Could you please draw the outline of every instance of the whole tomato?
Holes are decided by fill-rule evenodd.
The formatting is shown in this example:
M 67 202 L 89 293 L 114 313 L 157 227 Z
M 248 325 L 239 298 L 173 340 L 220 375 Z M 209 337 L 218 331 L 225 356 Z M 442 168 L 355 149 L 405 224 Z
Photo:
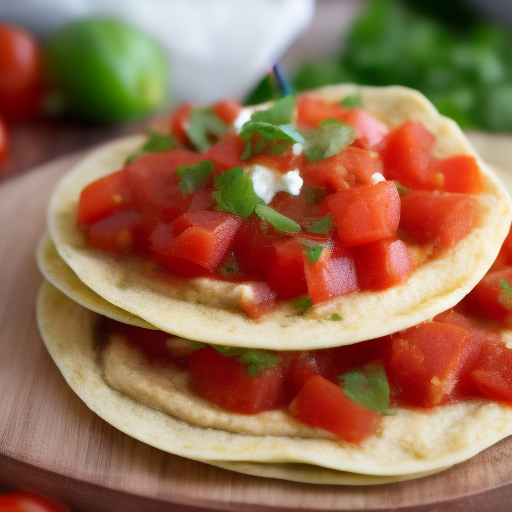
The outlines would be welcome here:
M 14 492 L 0 496 L 0 512 L 69 512 L 69 509 L 58 506 L 41 496 L 33 493 L 25 492 Z
M 36 117 L 39 112 L 43 93 L 42 78 L 41 51 L 35 39 L 26 31 L 16 26 L 0 23 L 0 113 L 7 123 L 22 122 Z

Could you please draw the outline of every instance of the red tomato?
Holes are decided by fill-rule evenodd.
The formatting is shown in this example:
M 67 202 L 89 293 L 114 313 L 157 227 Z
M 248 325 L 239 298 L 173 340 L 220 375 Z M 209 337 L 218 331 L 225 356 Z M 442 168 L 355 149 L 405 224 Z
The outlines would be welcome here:
M 19 122 L 28 120 L 36 116 L 39 111 L 42 94 L 41 56 L 38 44 L 31 35 L 21 28 L 6 24 L 0 24 L 0 111 L 6 120 L 10 122 Z
M 423 184 L 428 183 L 428 174 L 427 170 L 430 159 L 430 152 L 435 140 L 434 136 L 419 122 L 408 121 L 385 136 L 379 148 L 384 163 L 385 177 L 389 180 L 397 180 L 406 187 L 413 188 L 421 188 Z
M 467 155 L 460 155 L 444 159 L 431 159 L 427 170 L 429 183 L 423 188 L 443 190 L 449 192 L 472 194 L 480 194 L 483 190 L 483 185 L 478 164 L 475 157 Z
M 400 199 L 395 184 L 389 181 L 385 181 L 373 185 L 357 187 L 342 191 L 327 197 L 328 204 L 337 226 L 338 235 L 343 245 L 348 247 L 367 243 L 391 236 L 395 236 L 400 218 Z
M 221 354 L 212 347 L 206 347 L 192 353 L 189 360 L 191 379 L 193 387 L 201 396 L 225 409 L 245 414 L 255 414 L 262 411 L 277 409 L 285 405 L 285 400 L 283 392 L 283 376 L 277 367 L 262 370 L 252 377 L 248 374 L 247 365 L 241 362 L 235 357 L 229 357 Z
M 0 496 L 0 512 L 69 512 L 68 508 L 60 506 L 39 495 L 28 492 L 14 492 Z
M 206 151 L 201 154 L 203 160 L 214 160 L 216 167 L 216 172 L 218 173 L 226 171 L 236 167 L 242 166 L 244 162 L 241 158 L 245 148 L 245 144 L 241 138 L 237 135 L 228 133 L 223 136 L 212 146 Z
M 411 259 L 408 248 L 401 240 L 392 237 L 365 244 L 357 247 L 357 255 L 356 262 L 357 272 L 360 283 L 362 289 L 378 290 L 388 288 L 396 285 L 406 280 L 412 272 L 413 268 Z
M 354 443 L 359 443 L 376 432 L 382 418 L 379 414 L 351 401 L 345 394 L 342 388 L 318 375 L 308 379 L 289 407 L 289 412 L 299 420 L 313 427 L 318 427 L 331 432 L 344 440 Z
M 120 253 L 126 253 L 138 249 L 144 249 L 144 235 L 142 221 L 142 216 L 136 211 L 130 210 L 123 212 L 117 213 L 98 222 L 90 226 L 88 233 L 89 239 L 92 245 L 105 251 L 110 251 Z
M 6 128 L 1 118 L 0 119 L 0 168 L 8 152 L 9 143 L 8 140 L 8 136 Z
M 473 197 L 461 194 L 451 193 L 443 193 L 417 190 L 401 197 L 401 212 L 400 225 L 409 236 L 419 243 L 432 243 L 437 249 L 444 249 L 452 247 L 469 233 L 476 220 L 478 209 L 477 201 Z
M 170 124 L 170 128 L 171 132 L 176 138 L 181 145 L 185 147 L 190 147 L 191 145 L 187 135 L 186 128 L 190 120 L 190 116 L 192 111 L 192 106 L 189 104 L 184 104 L 174 111 L 171 117 Z
M 260 318 L 264 314 L 271 310 L 275 302 L 276 293 L 272 291 L 267 283 L 263 282 L 254 282 L 252 283 L 248 283 L 252 290 L 252 297 L 249 298 L 244 295 L 240 302 L 240 308 L 246 312 L 251 318 L 256 319 Z
M 223 100 L 213 105 L 212 109 L 215 114 L 223 121 L 228 125 L 233 123 L 236 119 L 242 110 L 242 106 L 237 102 L 233 100 Z

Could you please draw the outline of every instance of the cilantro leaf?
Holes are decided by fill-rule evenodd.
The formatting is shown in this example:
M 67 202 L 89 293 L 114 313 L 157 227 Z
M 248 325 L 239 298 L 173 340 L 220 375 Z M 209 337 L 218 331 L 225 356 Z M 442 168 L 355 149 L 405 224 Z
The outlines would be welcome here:
M 508 310 L 512 310 L 512 287 L 505 279 L 501 279 L 499 283 L 500 288 L 502 288 L 498 299 L 501 304 Z
M 179 185 L 182 190 L 184 198 L 186 197 L 202 185 L 210 176 L 215 166 L 213 160 L 206 160 L 196 164 L 188 165 L 184 165 L 177 167 L 176 172 L 181 178 Z
M 341 321 L 343 320 L 342 316 L 338 313 L 333 313 L 330 318 L 333 321 Z
M 266 110 L 254 112 L 251 117 L 251 121 L 268 123 L 274 125 L 279 125 L 288 124 L 292 122 L 295 105 L 295 96 L 289 95 L 275 102 L 273 106 Z
M 301 228 L 299 224 L 285 216 L 279 213 L 270 207 L 262 204 L 258 204 L 255 208 L 255 213 L 262 219 L 268 222 L 277 229 L 287 233 L 291 233 L 300 232 Z
M 341 100 L 340 105 L 350 109 L 362 106 L 362 102 L 361 97 L 357 94 L 352 94 L 347 96 Z
M 318 261 L 322 253 L 324 248 L 322 246 L 318 245 L 311 246 L 303 244 L 302 245 L 307 255 L 310 262 L 314 263 Z
M 303 144 L 305 155 L 309 161 L 321 161 L 342 151 L 345 147 L 353 142 L 355 138 L 355 129 L 352 127 L 336 119 L 326 119 L 320 123 L 320 127 L 315 130 L 307 132 L 301 132 L 306 142 Z
M 306 294 L 292 300 L 292 304 L 295 309 L 296 309 L 298 314 L 303 315 L 311 306 L 312 308 L 312 302 L 310 296 Z
M 363 368 L 364 372 L 360 369 L 356 369 L 348 372 L 338 378 L 343 384 L 343 389 L 345 394 L 350 400 L 371 410 L 384 414 L 393 414 L 393 411 L 389 409 L 389 404 L 390 390 L 384 367 L 375 365 L 368 365 Z
M 125 163 L 128 164 L 132 162 L 145 153 L 152 153 L 164 151 L 174 148 L 178 146 L 176 139 L 172 135 L 168 135 L 155 131 L 149 133 L 147 141 L 134 153 L 127 158 Z
M 186 129 L 187 137 L 199 152 L 205 151 L 213 145 L 209 137 L 212 136 L 217 139 L 227 132 L 227 125 L 210 109 L 194 109 L 191 114 L 189 124 Z
M 396 180 L 393 180 L 399 194 L 400 195 L 407 195 L 411 193 L 411 190 L 407 188 L 400 184 L 400 182 Z
M 247 364 L 247 372 L 249 376 L 253 376 L 265 369 L 275 367 L 279 360 L 276 355 L 266 351 L 258 349 L 249 349 L 217 345 L 212 345 L 213 348 L 223 355 L 230 357 L 237 357 L 240 362 Z
M 253 213 L 256 206 L 262 203 L 262 200 L 258 197 L 254 191 L 253 183 L 249 175 L 245 174 L 242 168 L 237 167 L 219 175 L 215 180 L 215 185 L 218 190 L 212 193 L 212 197 L 216 203 L 217 210 L 224 211 L 246 218 Z
M 241 158 L 246 159 L 253 155 L 259 154 L 265 151 L 269 151 L 275 155 L 280 155 L 288 147 L 298 142 L 303 143 L 304 139 L 291 124 L 284 124 L 279 126 L 264 122 L 247 121 L 243 126 L 240 132 L 240 136 L 247 144 L 244 152 Z M 253 134 L 258 134 L 261 136 L 255 141 L 250 139 Z
M 325 234 L 329 232 L 332 226 L 332 216 L 329 212 L 327 215 L 317 222 L 307 227 L 307 231 L 314 233 L 321 234 Z

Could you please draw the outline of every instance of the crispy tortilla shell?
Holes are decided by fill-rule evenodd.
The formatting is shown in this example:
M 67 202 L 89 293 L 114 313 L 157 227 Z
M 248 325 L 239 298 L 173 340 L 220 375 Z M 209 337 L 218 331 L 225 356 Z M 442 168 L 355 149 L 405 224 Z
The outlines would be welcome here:
M 334 439 L 289 437 L 285 435 L 244 435 L 213 428 L 205 428 L 193 425 L 144 403 L 153 400 L 141 394 L 134 399 L 126 392 L 112 389 L 105 381 L 100 362 L 100 354 L 105 342 L 102 338 L 101 317 L 74 302 L 46 281 L 39 294 L 37 311 L 40 331 L 50 353 L 69 385 L 88 406 L 106 421 L 127 434 L 153 446 L 178 455 L 228 467 L 230 462 L 238 463 L 242 472 L 265 473 L 264 466 L 258 464 L 251 469 L 251 463 L 271 463 L 269 475 L 281 479 L 287 472 L 284 464 L 308 464 L 337 471 L 384 477 L 407 477 L 437 471 L 467 459 L 512 433 L 512 408 L 506 406 L 479 400 L 435 408 L 431 410 L 398 410 L 396 416 L 384 416 L 381 428 L 374 436 L 357 445 Z M 145 368 L 137 379 L 152 379 L 151 368 Z M 318 482 L 314 475 L 308 480 L 309 468 L 302 476 L 294 475 L 302 481 Z M 150 393 L 160 393 L 159 386 L 153 380 L 149 387 Z
M 147 261 L 135 256 L 118 256 L 95 249 L 88 244 L 85 235 L 77 228 L 76 211 L 81 190 L 89 183 L 121 167 L 124 161 L 143 141 L 139 136 L 112 142 L 90 154 L 64 177 L 55 190 L 49 209 L 48 228 L 59 254 L 85 285 L 112 304 L 160 329 L 189 339 L 227 345 L 280 350 L 302 350 L 345 345 L 399 331 L 428 319 L 458 303 L 483 276 L 496 257 L 509 228 L 511 215 L 510 198 L 492 170 L 479 161 L 485 192 L 477 197 L 482 214 L 480 223 L 458 245 L 420 266 L 404 284 L 379 292 L 356 292 L 311 309 L 299 316 L 288 303 L 257 321 L 251 320 L 238 308 L 238 304 L 251 293 L 251 288 L 243 284 L 218 281 L 202 278 L 187 280 L 154 269 Z M 457 154 L 475 154 L 456 124 L 438 114 L 432 105 L 419 93 L 401 87 L 371 88 L 344 85 L 317 90 L 314 94 L 329 100 L 336 100 L 355 92 L 361 95 L 364 106 L 393 129 L 408 119 L 419 120 L 437 137 L 432 156 L 445 157 Z M 334 311 L 343 316 L 343 322 L 333 322 L 328 319 Z

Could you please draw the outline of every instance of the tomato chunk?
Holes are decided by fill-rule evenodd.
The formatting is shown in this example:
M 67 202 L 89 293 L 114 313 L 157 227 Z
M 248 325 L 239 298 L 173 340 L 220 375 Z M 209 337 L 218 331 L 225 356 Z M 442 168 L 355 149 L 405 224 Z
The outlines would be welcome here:
M 142 222 L 142 216 L 137 212 L 131 210 L 118 213 L 104 219 L 90 226 L 88 233 L 89 239 L 92 245 L 105 251 L 111 251 L 120 253 L 124 253 L 143 248 L 145 239 Z
M 245 148 L 245 144 L 239 136 L 229 133 L 224 135 L 212 146 L 206 151 L 201 154 L 201 160 L 213 160 L 216 165 L 215 173 L 220 173 L 245 164 L 241 157 Z
M 430 159 L 430 153 L 435 140 L 434 136 L 419 122 L 407 121 L 384 137 L 380 146 L 380 153 L 383 159 L 386 180 L 397 180 L 403 185 L 410 188 L 421 188 L 423 184 L 428 183 L 428 166 Z
M 78 205 L 78 224 L 84 226 L 89 226 L 103 219 L 112 215 L 116 212 L 129 207 L 131 200 L 131 194 L 129 186 L 125 181 L 125 175 L 123 171 L 118 171 L 97 180 L 90 184 L 82 190 Z
M 171 132 L 181 145 L 185 147 L 191 147 L 191 145 L 187 135 L 186 128 L 190 120 L 190 116 L 192 111 L 192 106 L 189 104 L 185 104 L 181 106 L 172 114 L 170 122 L 170 128 Z
M 359 443 L 376 432 L 380 424 L 381 418 L 379 414 L 351 401 L 345 394 L 342 388 L 318 375 L 309 378 L 290 405 L 289 410 L 291 414 L 301 421 L 312 427 L 318 427 L 333 433 L 344 440 L 354 443 Z
M 381 239 L 367 244 L 357 246 L 357 274 L 362 289 L 377 290 L 388 288 L 396 285 L 407 280 L 413 270 L 413 267 L 410 254 L 408 249 L 404 242 L 393 237 Z
M 390 384 L 395 393 L 400 392 L 399 402 L 426 407 L 432 407 L 446 402 L 453 398 L 454 390 L 459 377 L 471 354 L 471 346 L 468 342 L 470 334 L 467 330 L 450 324 L 435 322 L 430 322 L 413 327 L 392 336 L 391 349 L 388 363 Z
M 443 190 L 449 192 L 472 194 L 480 194 L 483 190 L 483 185 L 478 164 L 475 157 L 467 155 L 459 155 L 444 159 L 432 159 L 429 164 L 428 169 L 429 180 L 428 188 Z
M 156 261 L 165 267 L 176 272 L 188 275 L 191 270 L 199 270 L 197 266 L 211 273 L 221 261 L 242 222 L 242 218 L 224 212 L 208 211 L 200 211 L 186 214 L 184 218 L 175 220 L 179 225 L 178 229 L 175 225 L 160 224 L 150 236 L 150 240 Z
M 369 243 L 386 237 L 395 236 L 400 218 L 400 200 L 395 183 L 385 181 L 374 185 L 358 187 L 338 192 L 327 197 L 328 204 L 337 226 L 338 235 L 343 245 L 347 247 Z
M 274 304 L 276 294 L 272 291 L 267 283 L 263 282 L 249 283 L 252 290 L 252 297 L 249 298 L 243 297 L 240 303 L 241 309 L 245 311 L 251 318 L 256 319 L 260 318 L 264 314 L 270 311 Z
M 445 249 L 454 246 L 470 232 L 476 220 L 478 209 L 478 205 L 475 198 L 461 194 L 449 193 L 442 193 L 417 190 L 401 197 L 402 206 L 400 224 L 404 231 L 418 243 L 431 243 L 439 249 Z
M 233 100 L 224 100 L 217 103 L 212 107 L 213 112 L 223 121 L 227 124 L 232 124 L 236 119 L 242 110 L 242 106 L 237 102 Z
M 241 362 L 235 357 L 227 357 L 211 347 L 206 347 L 193 352 L 190 357 L 189 363 L 192 385 L 196 392 L 208 400 L 225 409 L 244 414 L 253 414 L 263 411 L 281 408 L 285 405 L 283 391 L 283 377 L 277 367 L 265 369 L 252 376 L 248 375 L 246 364 Z
M 342 121 L 349 125 L 354 127 L 356 131 L 356 141 L 360 141 L 365 145 L 372 147 L 378 144 L 389 131 L 386 125 L 369 112 L 358 107 L 350 109 L 346 109 L 339 117 Z

